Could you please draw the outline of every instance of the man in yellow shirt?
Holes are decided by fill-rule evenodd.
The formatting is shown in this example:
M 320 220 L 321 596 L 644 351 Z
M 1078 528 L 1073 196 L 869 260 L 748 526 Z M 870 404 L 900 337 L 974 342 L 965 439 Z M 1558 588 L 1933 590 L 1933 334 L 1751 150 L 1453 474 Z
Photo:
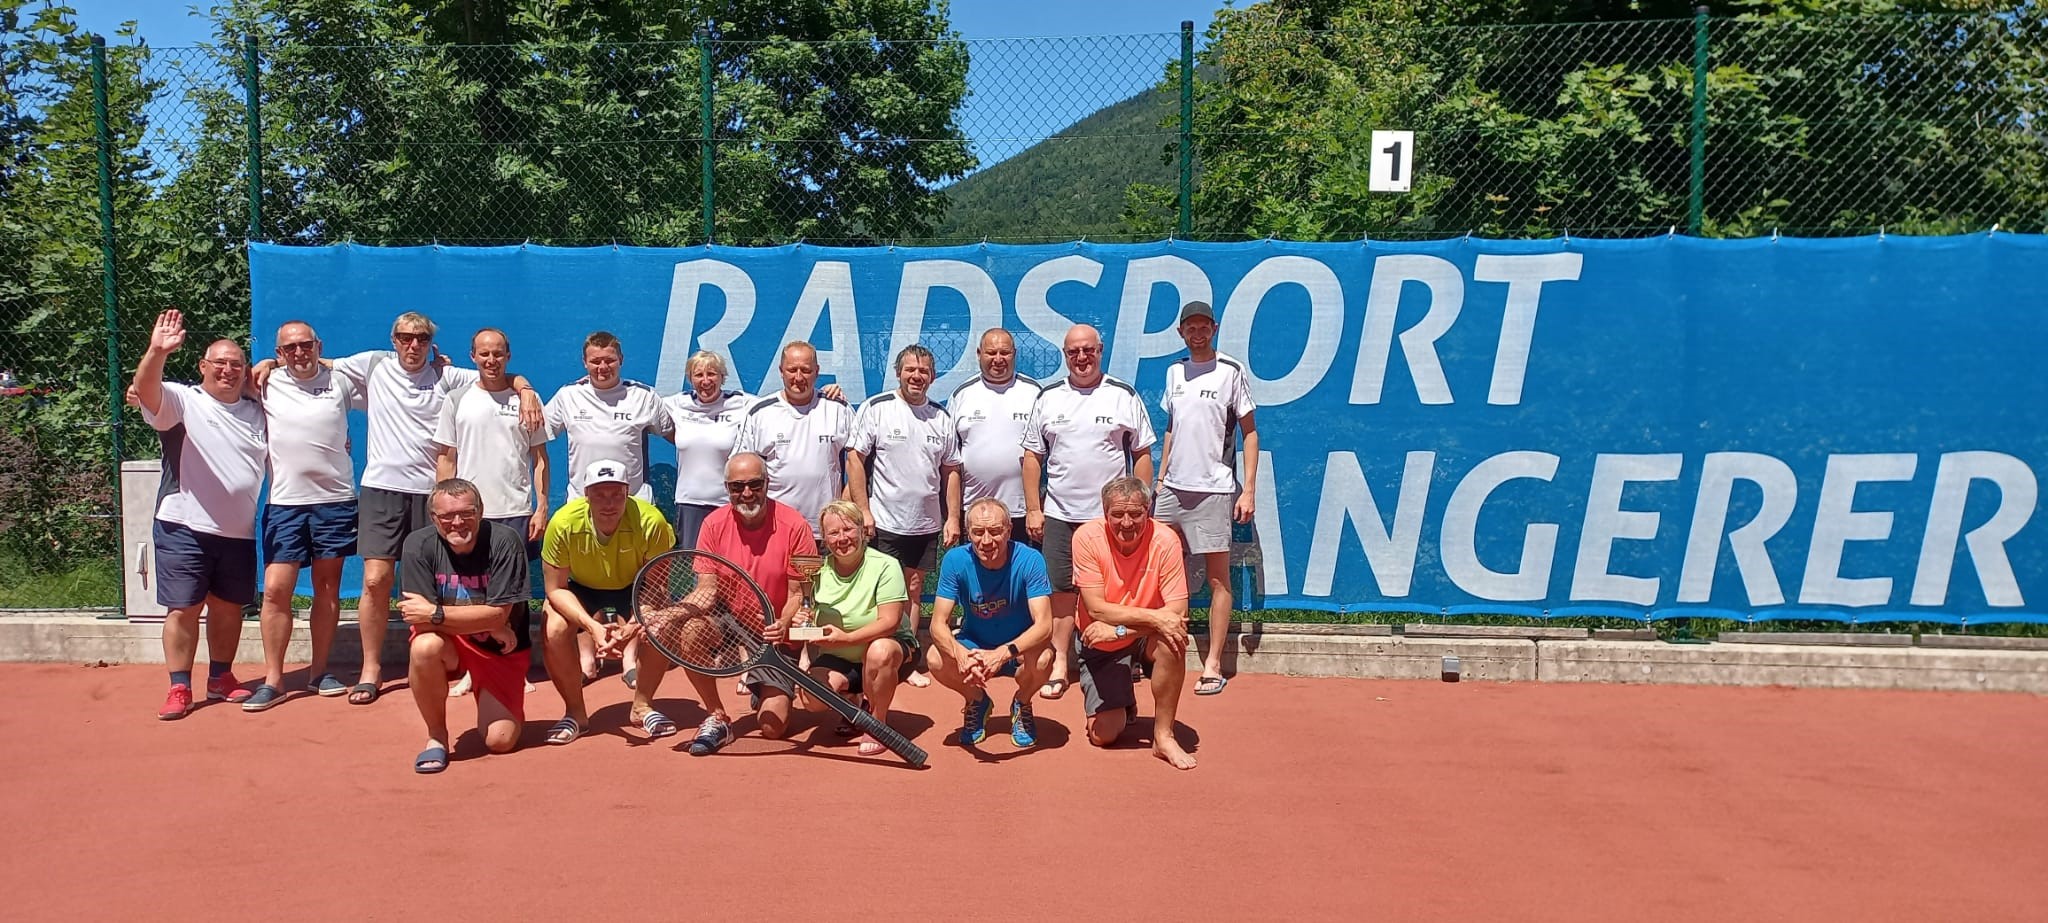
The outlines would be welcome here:
M 551 728 L 546 741 L 557 746 L 571 743 L 583 734 L 589 725 L 576 634 L 588 631 L 597 642 L 598 656 L 615 656 L 639 631 L 631 618 L 633 581 L 646 562 L 674 547 L 674 530 L 652 503 L 630 495 L 625 464 L 608 459 L 592 462 L 583 473 L 584 496 L 565 505 L 549 519 L 543 541 L 542 558 L 547 599 L 543 654 L 550 678 L 565 704 L 565 716 Z M 642 718 L 643 729 L 652 737 L 668 737 L 679 730 L 671 720 L 652 710 Z

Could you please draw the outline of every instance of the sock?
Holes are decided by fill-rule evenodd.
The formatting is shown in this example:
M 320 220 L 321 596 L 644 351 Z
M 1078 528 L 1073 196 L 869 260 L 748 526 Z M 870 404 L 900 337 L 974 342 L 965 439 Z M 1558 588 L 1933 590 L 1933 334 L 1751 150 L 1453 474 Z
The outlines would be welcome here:
M 231 662 L 214 661 L 210 661 L 208 674 L 210 678 L 217 678 L 229 674 L 232 668 Z
M 183 685 L 189 688 L 191 685 L 191 671 L 172 671 L 170 674 L 170 681 L 172 685 Z

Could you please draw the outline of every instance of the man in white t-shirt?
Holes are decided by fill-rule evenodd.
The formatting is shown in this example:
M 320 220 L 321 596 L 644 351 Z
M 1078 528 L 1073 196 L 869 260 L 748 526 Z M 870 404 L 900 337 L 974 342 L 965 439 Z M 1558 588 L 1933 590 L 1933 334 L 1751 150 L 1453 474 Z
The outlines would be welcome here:
M 623 349 L 617 336 L 600 330 L 587 336 L 582 351 L 587 376 L 558 390 L 545 405 L 549 430 L 568 437 L 569 473 L 568 498 L 583 497 L 583 476 L 595 461 L 608 460 L 624 463 L 630 493 L 642 500 L 652 500 L 652 492 L 646 481 L 648 436 L 672 437 L 674 426 L 664 402 L 649 385 L 621 378 Z
M 1022 444 L 1021 468 L 1028 535 L 1042 542 L 1053 590 L 1053 647 L 1056 659 L 1053 674 L 1041 694 L 1048 699 L 1061 698 L 1070 683 L 1070 655 L 1075 627 L 1072 538 L 1076 528 L 1102 515 L 1100 491 L 1109 481 L 1128 475 L 1149 483 L 1154 469 L 1150 452 L 1155 440 L 1148 412 L 1134 387 L 1103 373 L 1100 332 L 1088 325 L 1074 325 L 1063 338 L 1063 351 L 1068 368 L 1067 378 L 1045 387 L 1034 403 Z
M 245 711 L 264 711 L 282 701 L 284 660 L 293 629 L 293 597 L 301 568 L 311 566 L 314 593 L 310 615 L 311 649 L 308 690 L 331 698 L 348 690 L 327 668 L 339 617 L 339 597 L 343 562 L 357 551 L 358 513 L 348 431 L 348 412 L 367 406 L 363 391 L 353 380 L 321 364 L 321 343 L 310 324 L 293 320 L 280 326 L 275 335 L 276 352 L 283 374 L 270 374 L 261 392 L 268 430 L 269 498 L 263 512 L 261 536 L 264 563 L 261 626 L 266 679 L 242 706 Z
M 506 335 L 496 328 L 482 328 L 471 337 L 471 357 L 478 370 L 478 381 L 450 393 L 442 408 L 433 442 L 438 446 L 437 475 L 441 480 L 460 478 L 478 487 L 485 519 L 514 530 L 528 543 L 528 560 L 538 558 L 538 544 L 547 524 L 548 430 L 527 431 L 520 422 L 519 398 L 504 370 L 512 355 Z
M 623 466 L 629 494 L 641 500 L 652 500 L 652 491 L 646 481 L 649 434 L 673 438 L 674 424 L 664 403 L 651 386 L 620 377 L 624 351 L 618 338 L 612 333 L 598 330 L 585 337 L 581 357 L 588 376 L 558 390 L 546 405 L 550 432 L 567 435 L 569 472 L 568 500 L 582 498 L 586 473 L 599 461 L 613 461 Z M 601 668 L 592 635 L 578 634 L 580 668 L 586 681 L 596 679 Z M 623 649 L 622 670 L 631 674 L 638 660 L 637 640 Z M 544 495 L 548 486 L 543 482 L 539 487 Z
M 145 420 L 162 435 L 164 472 L 153 524 L 152 543 L 157 602 L 166 608 L 163 636 L 164 658 L 170 672 L 170 691 L 157 716 L 164 721 L 182 718 L 193 708 L 192 678 L 201 612 L 206 615 L 209 656 L 208 699 L 242 702 L 250 695 L 231 674 L 241 631 L 241 609 L 255 597 L 256 573 L 255 515 L 266 463 L 266 426 L 262 407 L 242 396 L 247 370 L 246 354 L 231 339 L 210 343 L 200 364 L 201 383 L 198 387 L 162 381 L 165 362 L 186 340 L 181 312 L 172 309 L 158 316 L 131 386 Z
M 961 485 L 954 420 L 946 408 L 928 399 L 928 389 L 935 377 L 935 359 L 928 348 L 912 343 L 895 356 L 898 389 L 871 397 L 860 405 L 853 422 L 846 451 L 847 495 L 861 510 L 868 525 L 872 547 L 897 560 L 912 596 L 905 615 L 906 627 L 915 634 L 926 573 L 936 567 L 936 547 L 942 542 L 948 546 L 958 542 Z M 913 685 L 929 685 L 920 673 L 912 673 Z
M 367 351 L 337 360 L 332 367 L 361 387 L 367 398 L 367 450 L 358 503 L 358 549 L 364 564 L 363 590 L 358 617 L 364 658 L 358 682 L 348 691 L 351 704 L 368 705 L 379 697 L 382 665 L 379 657 L 386 635 L 396 564 L 408 534 L 433 525 L 428 513 L 428 498 L 436 482 L 438 448 L 433 440 L 447 394 L 477 380 L 477 371 L 450 366 L 435 346 L 436 324 L 422 313 L 406 312 L 396 317 L 389 332 L 393 349 Z M 521 421 L 529 431 L 545 427 L 543 404 L 523 376 L 510 377 L 520 396 Z
M 958 437 L 963 508 L 985 498 L 1001 501 L 1006 509 L 1019 512 L 1012 521 L 1011 536 L 1036 548 L 1039 543 L 1028 534 L 1022 513 L 1025 508 L 1020 461 L 1022 443 L 1033 405 L 1042 389 L 1036 380 L 1015 373 L 1015 339 L 1006 329 L 992 328 L 982 335 L 977 352 L 981 375 L 957 387 L 946 404 L 953 417 Z
M 1216 319 L 1211 305 L 1196 300 L 1183 306 L 1178 328 L 1189 354 L 1168 367 L 1163 405 L 1170 419 L 1163 446 L 1159 482 L 1154 491 L 1154 518 L 1177 530 L 1189 555 L 1201 558 L 1210 590 L 1209 646 L 1195 694 L 1212 695 L 1222 692 L 1227 682 L 1221 670 L 1233 601 L 1229 572 L 1232 523 L 1252 521 L 1259 445 L 1248 376 L 1241 364 L 1215 350 Z M 1236 433 L 1243 431 L 1243 481 L 1241 489 L 1236 476 Z
M 816 539 L 819 528 L 817 518 L 825 504 L 842 496 L 842 454 L 848 439 L 852 413 L 845 404 L 820 395 L 815 384 L 818 371 L 816 350 L 807 342 L 797 341 L 786 345 L 780 353 L 779 369 L 784 386 L 779 393 L 757 399 L 744 417 L 733 454 L 748 452 L 760 455 L 766 465 L 771 498 L 793 509 L 807 521 Z

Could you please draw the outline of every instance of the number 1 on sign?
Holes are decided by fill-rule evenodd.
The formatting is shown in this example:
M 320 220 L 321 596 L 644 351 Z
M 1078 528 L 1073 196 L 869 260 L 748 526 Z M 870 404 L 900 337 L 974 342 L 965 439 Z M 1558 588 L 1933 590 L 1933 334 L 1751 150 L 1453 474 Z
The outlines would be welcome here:
M 1412 131 L 1376 130 L 1371 133 L 1371 158 L 1369 176 L 1369 192 L 1410 192 L 1413 173 L 1414 140 Z

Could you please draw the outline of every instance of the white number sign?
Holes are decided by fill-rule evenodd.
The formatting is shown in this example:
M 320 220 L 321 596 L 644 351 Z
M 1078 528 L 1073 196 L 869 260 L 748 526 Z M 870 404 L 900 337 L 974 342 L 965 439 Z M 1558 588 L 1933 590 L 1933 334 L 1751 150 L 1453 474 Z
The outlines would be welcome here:
M 1414 136 L 1413 131 L 1376 130 L 1371 133 L 1371 157 L 1369 177 L 1369 192 L 1410 192 L 1413 174 Z

